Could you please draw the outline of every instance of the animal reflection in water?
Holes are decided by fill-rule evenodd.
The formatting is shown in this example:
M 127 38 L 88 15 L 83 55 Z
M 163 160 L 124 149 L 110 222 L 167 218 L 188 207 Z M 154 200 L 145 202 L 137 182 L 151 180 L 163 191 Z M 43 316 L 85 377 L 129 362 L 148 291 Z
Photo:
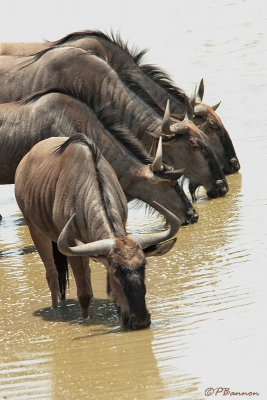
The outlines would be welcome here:
M 145 276 L 146 256 L 162 255 L 171 249 L 176 240 L 173 236 L 178 232 L 180 225 L 178 218 L 156 202 L 154 207 L 165 216 L 170 225 L 167 230 L 153 233 L 127 235 L 125 228 L 127 216 L 127 202 L 113 169 L 103 157 L 94 143 L 82 134 L 77 134 L 69 138 L 49 138 L 35 145 L 22 160 L 17 169 L 15 179 L 15 196 L 28 226 L 33 240 L 46 269 L 46 277 L 51 293 L 53 307 L 58 307 L 58 291 L 63 300 L 65 296 L 67 273 L 66 259 L 72 268 L 77 287 L 77 294 L 83 318 L 88 317 L 88 308 L 93 295 L 90 276 L 89 257 L 103 263 L 107 269 L 107 292 L 119 304 L 123 327 L 127 329 L 140 329 L 150 326 L 150 315 L 146 307 L 145 298 L 146 291 Z

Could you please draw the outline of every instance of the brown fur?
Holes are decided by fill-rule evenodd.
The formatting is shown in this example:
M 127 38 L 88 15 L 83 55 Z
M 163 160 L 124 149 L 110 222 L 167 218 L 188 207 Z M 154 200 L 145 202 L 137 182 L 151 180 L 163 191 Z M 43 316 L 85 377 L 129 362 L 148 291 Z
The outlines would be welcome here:
M 95 52 L 103 57 L 107 58 L 109 63 L 119 74 L 121 78 L 131 89 L 154 109 L 159 115 L 163 115 L 167 99 L 169 98 L 171 103 L 171 112 L 175 118 L 182 119 L 185 113 L 185 94 L 183 90 L 176 86 L 166 72 L 154 65 L 142 64 L 142 59 L 147 50 L 134 49 L 130 50 L 125 42 L 124 43 L 119 34 L 114 34 L 108 35 L 98 31 L 87 30 L 71 33 L 56 41 L 50 42 L 39 43 L 39 48 L 37 43 L 0 43 L 0 54 L 27 55 L 29 55 L 47 48 L 60 45 L 61 46 L 72 45 L 84 48 Z M 197 117 L 193 119 L 197 125 L 202 124 L 205 133 L 211 138 L 210 143 L 225 173 L 230 173 L 238 171 L 240 167 L 232 142 L 228 133 L 217 114 L 215 114 L 216 119 L 219 124 L 219 129 L 205 124 Z M 202 79 L 198 91 L 198 97 L 202 100 L 204 93 L 204 84 Z M 209 119 L 211 107 L 203 103 L 200 104 L 205 108 Z M 217 135 L 217 140 L 213 137 Z
M 162 118 L 155 104 L 159 102 L 158 87 L 144 75 L 131 57 L 125 58 L 125 53 L 117 46 L 109 41 L 104 49 L 109 52 L 109 64 L 101 58 L 88 53 L 87 38 L 82 38 L 83 44 L 78 41 L 70 44 L 81 47 L 53 47 L 40 53 L 34 57 L 21 58 L 17 69 L 8 67 L 9 76 L 0 74 L 1 84 L 0 101 L 8 101 L 20 98 L 21 92 L 25 95 L 32 91 L 38 91 L 52 86 L 71 91 L 72 95 L 78 98 L 91 107 L 98 117 L 102 114 L 103 107 L 108 107 L 109 113 L 109 120 L 115 125 L 126 126 L 131 134 L 143 143 L 148 152 L 153 140 L 151 135 L 160 136 L 162 132 Z M 217 171 L 211 170 L 200 149 L 199 154 L 196 158 L 189 144 L 181 149 L 179 143 L 180 131 L 174 131 L 174 125 L 172 133 L 179 137 L 172 144 L 171 156 L 169 153 L 170 147 L 163 152 L 163 162 L 173 166 L 177 169 L 184 168 L 181 162 L 180 153 L 187 151 L 187 157 L 183 157 L 183 162 L 188 161 L 185 170 L 186 177 L 194 182 L 198 179 L 197 183 L 205 187 L 207 193 L 217 190 L 216 181 L 222 177 L 217 175 Z M 16 77 L 19 82 L 24 81 L 20 91 L 17 90 L 18 82 L 14 82 Z M 189 130 L 196 129 L 192 121 L 186 125 Z M 214 154 L 210 152 L 209 156 L 214 158 L 211 164 L 216 164 L 216 160 Z M 14 60 L 9 59 L 4 60 L 12 65 Z M 0 69 L 6 69 L 3 61 Z M 192 165 L 196 171 L 192 172 Z M 161 93 L 163 88 L 159 87 Z
M 145 258 L 143 252 L 138 244 L 134 240 L 127 236 L 121 238 L 116 238 L 115 242 L 116 242 L 111 252 L 108 257 L 111 264 L 115 266 L 119 265 L 120 267 L 127 266 L 127 269 L 133 271 L 140 267 L 141 264 L 145 264 Z
M 29 227 L 32 238 L 46 269 L 46 277 L 51 293 L 53 307 L 57 307 L 58 275 L 53 256 L 51 241 L 57 241 L 63 228 L 75 211 L 75 220 L 72 227 L 68 233 L 67 238 L 72 247 L 78 241 L 87 244 L 100 241 L 103 245 L 108 238 L 109 243 L 115 241 L 113 247 L 100 254 L 94 253 L 89 256 L 96 258 L 107 267 L 110 290 L 121 308 L 124 328 L 137 329 L 148 327 L 150 323 L 150 316 L 145 305 L 145 270 L 146 258 L 139 244 L 127 236 L 125 228 L 127 212 L 127 203 L 114 171 L 100 153 L 94 143 L 81 134 L 77 134 L 70 138 L 56 137 L 44 140 L 36 144 L 21 161 L 16 171 L 15 184 L 15 195 L 19 206 Z M 88 317 L 88 309 L 93 293 L 91 283 L 88 251 L 85 255 L 64 251 L 68 256 L 68 260 L 72 268 L 77 287 L 77 296 L 79 300 L 83 317 Z M 160 241 L 164 240 L 162 234 L 160 239 L 152 240 L 156 246 L 155 251 L 158 255 Z M 108 206 L 112 208 L 113 217 L 116 221 L 110 221 L 110 210 Z M 102 181 L 100 186 L 97 176 L 101 171 Z M 163 254 L 171 248 L 163 246 Z M 175 224 L 175 234 L 180 225 Z M 110 203 L 104 204 L 107 197 Z M 101 195 L 104 190 L 108 196 Z
M 106 109 L 102 110 L 101 116 L 103 123 L 87 105 L 69 95 L 56 91 L 50 91 L 43 93 L 37 93 L 20 102 L 0 104 L 0 118 L 2 122 L 0 129 L 0 184 L 14 183 L 14 177 L 17 166 L 21 159 L 32 147 L 36 143 L 51 136 L 71 136 L 78 131 L 86 132 L 86 136 L 92 138 L 101 148 L 102 153 L 112 166 L 128 199 L 137 198 L 153 206 L 153 200 L 157 201 L 177 215 L 183 224 L 197 221 L 198 215 L 189 200 L 182 191 L 178 193 L 168 182 L 163 171 L 158 173 L 150 171 L 153 159 L 148 154 L 142 143 L 125 129 L 114 127 L 104 124 Z

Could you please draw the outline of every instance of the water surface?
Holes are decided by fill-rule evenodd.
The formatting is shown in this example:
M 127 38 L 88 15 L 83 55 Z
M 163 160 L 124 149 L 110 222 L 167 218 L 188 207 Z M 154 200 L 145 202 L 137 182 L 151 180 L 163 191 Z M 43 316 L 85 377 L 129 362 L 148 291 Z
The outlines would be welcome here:
M 176 4 L 163 18 L 154 10 L 155 19 L 149 19 L 154 36 L 147 33 L 141 19 L 143 42 L 138 31 L 134 37 L 131 24 L 127 33 L 131 34 L 131 42 L 141 46 L 151 44 L 147 60 L 163 66 L 188 93 L 203 76 L 206 83 L 205 102 L 214 103 L 223 100 L 218 111 L 233 140 L 242 167 L 240 173 L 228 177 L 230 191 L 225 198 L 208 200 L 202 192 L 195 206 L 201 218 L 197 224 L 179 229 L 177 242 L 171 252 L 160 258 L 150 258 L 147 269 L 147 305 L 152 317 L 152 328 L 137 332 L 122 332 L 115 305 L 108 300 L 105 291 L 105 270 L 100 264 L 92 264 L 92 278 L 95 298 L 90 308 L 91 317 L 87 323 L 82 323 L 76 297 L 76 288 L 71 276 L 67 302 L 55 312 L 50 309 L 51 302 L 43 267 L 14 199 L 13 186 L 0 187 L 0 212 L 3 217 L 0 227 L 0 280 L 1 284 L 0 307 L 0 398 L 13 399 L 139 399 L 174 399 L 195 400 L 220 398 L 223 394 L 207 397 L 204 392 L 208 388 L 224 387 L 234 392 L 259 392 L 253 398 L 266 400 L 266 323 L 267 193 L 266 184 L 267 139 L 264 118 L 266 106 L 267 82 L 266 32 L 267 20 L 263 2 L 251 1 L 190 1 Z M 128 226 L 132 230 L 149 230 L 159 223 L 155 217 L 149 219 L 142 209 L 130 208 Z M 153 24 L 157 17 L 161 22 L 161 35 Z M 183 49 L 182 54 L 178 50 L 180 45 Z

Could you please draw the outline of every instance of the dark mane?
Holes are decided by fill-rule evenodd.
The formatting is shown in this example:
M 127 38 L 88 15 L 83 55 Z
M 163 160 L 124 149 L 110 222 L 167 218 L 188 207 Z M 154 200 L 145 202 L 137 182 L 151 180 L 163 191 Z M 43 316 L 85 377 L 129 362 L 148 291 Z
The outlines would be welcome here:
M 161 117 L 164 115 L 164 109 L 154 101 L 147 91 L 138 83 L 138 74 L 135 70 L 131 70 L 129 71 L 123 72 L 125 71 L 119 72 L 119 76 L 121 79 L 127 86 L 131 91 L 141 99 L 155 112 Z M 136 77 L 137 79 L 134 78 Z
M 122 145 L 125 149 L 135 157 L 143 164 L 147 165 L 153 163 L 153 159 L 148 153 L 141 141 L 133 135 L 129 131 L 128 127 L 116 124 L 114 124 L 113 120 L 110 116 L 108 109 L 105 113 L 106 107 L 103 107 L 98 113 L 98 118 L 100 122 L 103 126 L 107 134 L 109 135 Z
M 137 138 L 130 133 L 127 127 L 120 126 L 116 124 L 115 126 L 111 117 L 106 103 L 105 107 L 101 108 L 98 112 L 98 116 L 97 117 L 99 121 L 103 126 L 107 134 L 109 134 L 125 147 L 127 151 L 131 153 L 135 157 L 142 163 L 146 165 L 153 163 L 153 158 L 150 157 L 143 145 Z M 23 105 L 28 104 L 39 99 L 43 96 L 50 94 L 55 94 L 59 93 L 68 96 L 73 97 L 73 99 L 78 101 L 82 101 L 82 99 L 78 99 L 74 97 L 70 90 L 66 90 L 58 88 L 53 88 L 45 90 L 36 92 L 30 95 L 25 97 L 17 102 L 19 105 Z M 93 130 L 87 134 L 93 137 L 94 142 L 101 146 L 98 134 Z
M 69 41 L 73 41 L 88 37 L 95 37 L 107 41 L 122 50 L 127 56 L 131 58 L 136 65 L 141 71 L 144 74 L 158 85 L 164 89 L 174 97 L 181 101 L 183 101 L 184 92 L 180 88 L 176 87 L 171 79 L 166 72 L 156 66 L 145 64 L 141 64 L 142 59 L 147 52 L 147 49 L 140 50 L 136 46 L 130 49 L 127 42 L 123 41 L 120 34 L 111 31 L 110 35 L 104 33 L 100 31 L 86 30 L 83 31 L 73 32 L 56 41 L 48 42 L 53 46 L 60 46 L 67 43 Z M 134 70 L 130 69 L 126 71 L 117 71 L 123 82 L 138 96 L 155 111 L 158 115 L 162 116 L 164 114 L 164 110 L 160 107 L 142 87 L 138 82 L 138 77 Z
M 117 46 L 122 50 L 128 55 L 133 58 L 136 64 L 138 64 L 147 51 L 146 49 L 140 50 L 135 47 L 129 50 L 128 44 L 123 41 L 119 33 L 115 34 L 112 30 L 110 35 L 109 35 L 97 30 L 84 30 L 82 31 L 78 31 L 70 33 L 60 39 L 53 41 L 47 41 L 50 45 L 55 46 L 60 46 L 67 43 L 69 41 L 78 40 L 82 38 L 89 37 L 87 36 L 95 37 L 106 40 L 113 44 Z
M 107 35 L 100 31 L 94 30 L 96 31 L 90 30 L 84 30 L 82 31 L 78 31 L 70 33 L 59 39 L 55 41 L 47 41 L 50 45 L 55 46 L 60 46 L 63 44 L 65 44 L 70 41 L 77 40 L 89 36 L 101 38 L 109 41 L 112 42 L 112 39 Z
M 130 49 L 128 46 L 128 43 L 123 41 L 119 33 L 115 34 L 112 30 L 110 36 L 106 35 L 106 36 L 113 44 L 117 46 L 133 59 L 136 64 L 139 65 L 139 64 L 146 53 L 147 53 L 148 49 L 139 50 L 141 49 L 139 49 L 135 46 Z
M 148 64 L 141 64 L 139 66 L 143 73 L 157 84 L 164 89 L 174 97 L 183 102 L 184 102 L 184 98 L 185 94 L 183 90 L 179 87 L 175 86 L 172 80 L 165 71 L 164 71 L 160 68 L 156 66 Z
M 71 33 L 58 40 L 53 42 L 48 42 L 54 46 L 59 46 L 73 40 L 78 40 L 87 36 L 99 38 L 108 41 L 119 48 L 130 57 L 132 58 L 134 62 L 141 70 L 144 74 L 164 89 L 173 96 L 180 100 L 183 100 L 184 92 L 182 89 L 174 85 L 174 83 L 167 73 L 163 70 L 155 65 L 145 64 L 141 64 L 143 57 L 147 53 L 148 49 L 141 50 L 136 47 L 129 48 L 128 43 L 124 41 L 121 37 L 120 33 L 114 33 L 112 30 L 110 34 L 107 34 L 97 30 L 85 30 Z M 138 87 L 137 83 L 134 81 L 128 81 L 127 79 L 127 83 L 130 87 L 137 95 L 141 95 L 142 88 Z M 147 98 L 148 104 L 152 105 L 152 100 L 147 93 Z M 123 80 L 130 77 L 128 73 L 126 76 L 121 75 Z M 156 111 L 159 112 L 158 108 Z M 130 71 L 131 73 L 134 71 Z
M 133 155 L 143 164 L 147 165 L 153 163 L 153 158 L 149 156 L 148 152 L 146 150 L 141 142 L 135 137 L 129 133 L 128 128 L 120 126 L 114 126 L 109 128 L 108 127 L 108 132 L 119 142 Z
M 112 184 L 113 183 L 107 182 L 106 174 L 102 171 L 97 168 L 96 167 L 97 172 L 98 182 L 102 200 L 105 207 L 106 212 L 110 226 L 114 233 L 116 237 L 121 237 L 125 236 L 125 231 L 121 229 L 121 228 L 120 224 L 118 227 L 117 221 L 118 223 L 116 216 L 113 212 L 114 206 L 113 206 L 110 194 L 110 190 L 108 186 L 108 184 Z M 121 200 L 117 196 L 117 201 Z M 123 207 L 122 203 L 120 205 Z
M 101 153 L 98 147 L 94 142 L 94 141 L 87 137 L 82 133 L 77 133 L 68 139 L 53 152 L 53 154 L 58 155 L 63 154 L 66 149 L 72 144 L 76 143 L 87 146 L 90 150 L 92 154 L 96 169 L 99 188 L 100 193 L 106 212 L 107 217 L 111 228 L 117 237 L 121 237 L 125 235 L 124 231 L 122 232 L 120 226 L 117 226 L 117 222 L 116 215 L 113 214 L 112 209 L 113 211 L 112 197 L 110 194 L 110 189 L 109 187 L 110 183 L 107 179 L 106 175 L 98 166 L 99 161 L 100 159 Z
M 97 165 L 100 157 L 101 153 L 99 149 L 93 140 L 89 138 L 82 133 L 76 133 L 70 137 L 53 152 L 53 154 L 58 155 L 59 155 L 63 154 L 66 149 L 72 144 L 76 144 L 76 143 L 87 146 L 90 150 L 92 154 L 95 165 Z
M 90 109 L 96 116 L 99 121 L 102 125 L 106 132 L 118 142 L 130 153 L 139 161 L 143 164 L 147 165 L 153 163 L 153 159 L 148 153 L 141 141 L 129 132 L 129 129 L 125 126 L 114 124 L 113 119 L 110 115 L 108 104 L 105 104 L 105 106 L 98 110 L 97 113 L 91 108 Z M 56 93 L 60 93 L 69 96 L 73 97 L 73 94 L 67 90 L 50 89 L 43 92 L 39 92 L 33 95 L 28 98 L 29 101 L 42 96 L 42 94 Z M 99 139 L 99 135 L 93 129 L 87 134 L 93 137 L 94 142 L 98 144 L 101 148 L 101 144 Z M 81 93 L 78 99 L 74 97 L 75 100 L 84 102 Z M 88 109 L 91 106 L 87 105 Z

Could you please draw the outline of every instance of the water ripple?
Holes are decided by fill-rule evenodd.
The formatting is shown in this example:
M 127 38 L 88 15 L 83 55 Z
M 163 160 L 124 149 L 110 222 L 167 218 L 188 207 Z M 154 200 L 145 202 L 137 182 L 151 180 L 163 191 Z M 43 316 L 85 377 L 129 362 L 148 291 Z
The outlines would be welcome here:
M 26 359 L 20 361 L 4 362 L 0 362 L 0 374 L 1 394 L 2 398 L 15 399 L 31 398 L 46 399 L 50 397 L 52 393 L 51 380 L 50 373 L 46 372 L 46 365 L 50 359 L 46 357 Z

